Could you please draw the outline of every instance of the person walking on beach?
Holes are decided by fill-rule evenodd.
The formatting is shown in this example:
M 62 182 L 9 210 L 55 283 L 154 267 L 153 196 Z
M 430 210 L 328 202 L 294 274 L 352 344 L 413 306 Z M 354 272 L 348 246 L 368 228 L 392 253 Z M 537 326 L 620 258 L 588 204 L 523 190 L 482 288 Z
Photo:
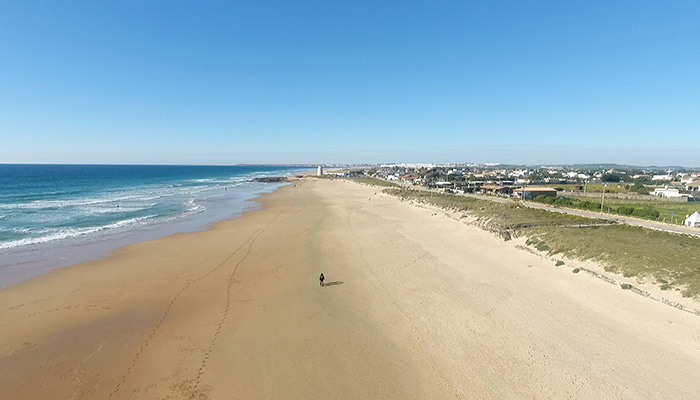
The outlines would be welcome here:
M 319 278 L 320 284 L 321 287 L 322 285 L 323 287 L 325 278 L 323 274 L 323 273 L 321 273 Z

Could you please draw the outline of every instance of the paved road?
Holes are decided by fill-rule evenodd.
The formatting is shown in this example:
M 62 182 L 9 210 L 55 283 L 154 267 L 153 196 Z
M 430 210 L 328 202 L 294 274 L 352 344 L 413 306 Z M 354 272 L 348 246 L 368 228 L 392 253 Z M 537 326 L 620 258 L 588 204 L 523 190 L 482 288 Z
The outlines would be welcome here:
M 630 225 L 671 232 L 675 233 L 688 234 L 700 237 L 700 229 L 647 220 L 643 220 L 634 218 L 589 211 L 555 207 L 531 202 L 522 202 L 520 203 L 528 207 L 546 210 L 555 212 L 559 212 L 586 217 L 603 219 L 621 222 Z
M 582 210 L 556 207 L 527 201 L 520 201 L 519 204 L 532 208 L 541 209 L 554 212 L 558 212 L 585 217 L 592 218 L 603 219 L 623 223 L 634 226 L 640 226 L 645 228 L 665 231 L 675 233 L 687 234 L 700 237 L 700 229 L 677 225 L 674 225 L 660 222 L 627 217 L 611 214 Z M 481 199 L 494 201 L 503 203 L 512 202 L 512 199 L 488 196 L 469 194 L 464 195 Z
M 645 228 L 683 234 L 687 234 L 700 237 L 700 228 L 693 228 L 689 227 L 627 217 L 622 216 L 583 210 L 572 209 L 555 207 L 527 201 L 519 201 L 521 205 L 533 208 L 547 210 L 547 211 L 558 212 L 592 218 L 603 219 L 623 223 L 634 226 L 640 226 Z M 503 203 L 510 203 L 515 200 L 508 198 L 471 194 L 464 194 L 464 196 Z M 416 187 L 406 183 L 405 186 L 413 189 L 426 190 L 431 190 L 423 187 Z M 394 183 L 402 184 L 398 182 L 391 182 Z

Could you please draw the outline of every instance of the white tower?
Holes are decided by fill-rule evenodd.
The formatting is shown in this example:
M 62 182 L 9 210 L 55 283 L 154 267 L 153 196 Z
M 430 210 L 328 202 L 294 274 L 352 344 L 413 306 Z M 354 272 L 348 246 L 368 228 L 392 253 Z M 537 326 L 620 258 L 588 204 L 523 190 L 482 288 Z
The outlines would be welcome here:
M 320 165 L 318 165 L 317 170 L 317 176 L 322 176 L 323 174 L 323 167 Z

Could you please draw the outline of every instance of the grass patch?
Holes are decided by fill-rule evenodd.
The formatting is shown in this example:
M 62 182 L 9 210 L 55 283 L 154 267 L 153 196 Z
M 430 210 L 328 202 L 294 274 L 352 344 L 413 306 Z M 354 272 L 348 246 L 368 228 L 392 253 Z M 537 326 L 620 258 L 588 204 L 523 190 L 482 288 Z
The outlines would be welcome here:
M 686 214 L 689 215 L 696 211 L 700 211 L 700 204 L 696 202 L 677 202 L 654 200 L 638 200 L 609 198 L 605 197 L 604 206 L 606 211 L 610 207 L 613 212 L 620 209 L 619 214 L 624 215 L 626 214 L 642 218 L 663 221 L 670 223 L 683 224 Z M 592 202 L 597 204 L 597 210 L 600 210 L 600 198 L 596 198 L 576 197 L 575 194 L 571 196 L 567 195 L 574 203 L 587 201 Z M 658 210 L 658 217 L 644 215 L 644 208 Z M 628 212 L 631 208 L 632 212 Z
M 667 291 L 672 289 L 672 286 L 669 284 L 662 284 L 660 287 L 661 290 Z
M 544 241 L 535 239 L 532 240 L 528 239 L 525 243 L 532 246 L 539 251 L 548 251 L 549 247 Z
M 576 268 L 572 270 L 572 273 L 576 274 L 580 272 L 580 269 L 578 268 Z
M 555 266 L 559 267 L 560 266 L 564 265 L 566 263 L 562 260 L 558 260 L 557 262 L 556 260 Z
M 631 277 L 649 278 L 682 292 L 685 297 L 700 298 L 700 242 L 699 238 L 625 225 L 610 225 L 590 227 L 571 227 L 589 224 L 602 224 L 606 221 L 517 206 L 517 203 L 502 203 L 469 197 L 403 188 L 388 188 L 383 191 L 403 199 L 425 203 L 477 217 L 477 221 L 500 228 L 516 230 L 528 238 L 526 244 L 539 250 L 572 258 L 598 261 L 609 271 Z
M 351 179 L 356 182 L 362 183 L 367 185 L 374 186 L 392 188 L 396 188 L 401 187 L 393 182 L 389 182 L 381 179 L 370 177 L 360 177 Z
M 555 225 L 575 225 L 597 223 L 610 223 L 606 221 L 537 209 L 526 207 L 520 207 L 516 201 L 503 203 L 466 196 L 448 194 L 430 191 L 401 188 L 384 189 L 384 192 L 398 197 L 404 200 L 416 201 L 450 210 L 462 212 L 478 218 L 480 222 L 484 222 L 491 226 L 506 229 L 519 229 L 525 227 Z
M 624 225 L 606 226 L 574 229 L 558 227 L 535 227 L 524 230 L 531 242 L 542 241 L 546 242 L 550 248 L 550 253 L 560 253 L 568 257 L 601 262 L 607 271 L 618 273 L 628 277 L 652 278 L 657 282 L 674 287 L 683 287 L 682 294 L 688 297 L 700 297 L 700 240 L 694 237 Z

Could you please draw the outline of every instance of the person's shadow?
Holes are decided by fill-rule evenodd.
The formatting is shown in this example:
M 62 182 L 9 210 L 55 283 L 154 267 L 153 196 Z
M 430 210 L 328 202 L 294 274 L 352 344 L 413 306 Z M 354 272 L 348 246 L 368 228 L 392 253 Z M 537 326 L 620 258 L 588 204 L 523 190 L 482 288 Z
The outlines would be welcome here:
M 330 286 L 341 285 L 345 283 L 342 281 L 334 281 L 332 282 L 324 282 L 323 287 Z

